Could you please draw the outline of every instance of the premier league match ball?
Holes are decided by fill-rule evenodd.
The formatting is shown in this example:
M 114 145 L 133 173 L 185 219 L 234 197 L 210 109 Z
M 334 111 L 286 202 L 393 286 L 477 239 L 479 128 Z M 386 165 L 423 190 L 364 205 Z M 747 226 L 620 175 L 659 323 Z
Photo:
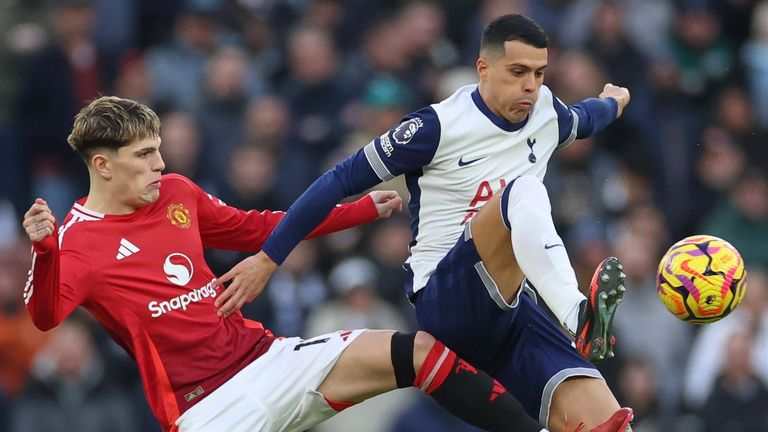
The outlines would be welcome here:
M 658 294 L 667 309 L 678 318 L 689 323 L 703 324 L 715 322 L 728 315 L 743 299 L 746 289 L 746 272 L 742 258 L 739 253 L 731 244 L 717 237 L 706 235 L 695 235 L 675 243 L 666 253 L 659 264 L 657 278 Z

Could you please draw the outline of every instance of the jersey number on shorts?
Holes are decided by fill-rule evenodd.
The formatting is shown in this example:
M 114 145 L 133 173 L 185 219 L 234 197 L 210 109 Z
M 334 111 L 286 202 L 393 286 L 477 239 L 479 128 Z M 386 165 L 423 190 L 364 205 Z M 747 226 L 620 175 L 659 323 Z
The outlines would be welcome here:
M 330 338 L 323 338 L 321 339 L 310 340 L 308 341 L 302 342 L 298 344 L 294 347 L 294 351 L 297 351 L 304 347 L 328 342 Z

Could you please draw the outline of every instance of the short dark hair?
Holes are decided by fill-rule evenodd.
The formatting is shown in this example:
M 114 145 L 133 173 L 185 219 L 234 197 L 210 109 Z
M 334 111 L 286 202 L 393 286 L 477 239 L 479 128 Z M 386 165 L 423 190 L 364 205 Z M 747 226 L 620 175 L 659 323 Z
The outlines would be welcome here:
M 511 41 L 517 40 L 537 48 L 548 48 L 548 37 L 546 33 L 537 22 L 526 16 L 518 14 L 508 14 L 499 17 L 487 25 L 483 33 L 480 48 L 480 52 L 504 52 L 504 42 Z
M 79 153 L 87 162 L 95 148 L 108 148 L 116 150 L 137 140 L 159 137 L 160 133 L 160 121 L 155 112 L 145 105 L 133 100 L 110 96 L 103 96 L 92 101 L 76 115 L 72 131 L 67 140 L 71 148 Z

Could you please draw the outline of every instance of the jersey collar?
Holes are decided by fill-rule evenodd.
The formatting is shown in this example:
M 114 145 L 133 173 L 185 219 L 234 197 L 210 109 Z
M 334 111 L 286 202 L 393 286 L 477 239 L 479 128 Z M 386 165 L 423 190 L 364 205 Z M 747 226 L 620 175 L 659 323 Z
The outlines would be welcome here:
M 523 120 L 521 122 L 513 123 L 493 113 L 483 100 L 479 92 L 479 88 L 476 88 L 471 94 L 473 101 L 479 110 L 492 122 L 498 127 L 508 132 L 513 132 L 517 131 L 526 125 L 529 118 L 530 114 Z

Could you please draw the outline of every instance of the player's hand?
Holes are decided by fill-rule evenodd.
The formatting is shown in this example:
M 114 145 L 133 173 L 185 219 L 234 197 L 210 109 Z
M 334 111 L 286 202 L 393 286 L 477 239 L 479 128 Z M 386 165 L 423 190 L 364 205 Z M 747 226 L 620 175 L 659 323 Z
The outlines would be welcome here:
M 55 219 L 46 201 L 38 197 L 34 203 L 24 215 L 23 226 L 29 238 L 33 242 L 39 242 L 49 235 L 53 234 L 55 227 Z
M 279 266 L 262 251 L 241 261 L 228 272 L 216 280 L 213 288 L 217 289 L 225 283 L 231 281 L 230 285 L 219 295 L 214 304 L 218 309 L 217 315 L 221 317 L 227 317 L 241 308 L 244 304 L 253 300 L 262 292 L 270 276 Z
M 612 97 L 617 101 L 618 105 L 617 113 L 616 118 L 618 118 L 622 115 L 623 109 L 627 106 L 630 101 L 630 94 L 628 88 L 616 86 L 608 82 L 604 87 L 603 91 L 597 96 L 602 99 L 603 98 Z
M 375 203 L 379 218 L 388 218 L 395 211 L 402 211 L 403 200 L 396 191 L 385 191 L 373 190 L 369 194 Z

